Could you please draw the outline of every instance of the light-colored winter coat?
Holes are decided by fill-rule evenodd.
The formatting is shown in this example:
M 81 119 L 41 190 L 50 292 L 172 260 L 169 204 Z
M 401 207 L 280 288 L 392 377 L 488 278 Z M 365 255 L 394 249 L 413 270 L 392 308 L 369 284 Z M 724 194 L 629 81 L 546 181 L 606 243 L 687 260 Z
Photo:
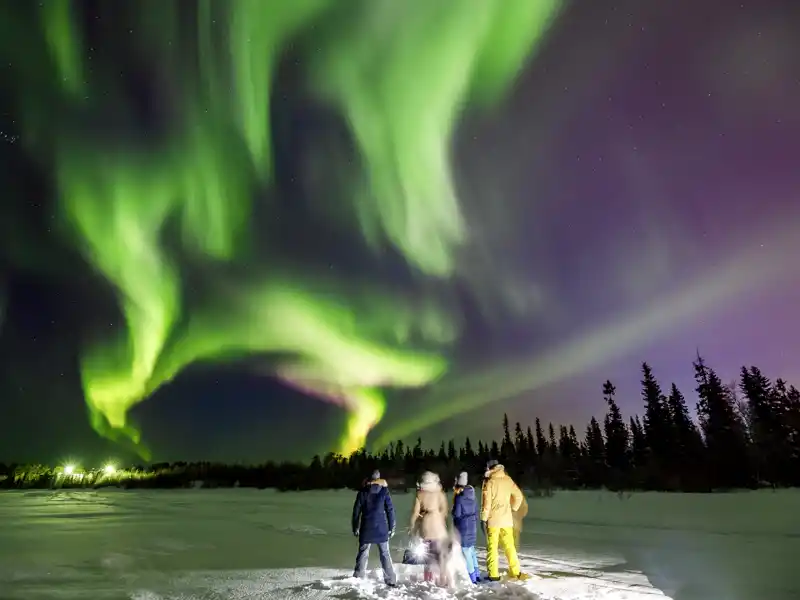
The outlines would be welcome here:
M 434 481 L 424 481 L 420 483 L 412 511 L 410 527 L 412 534 L 416 534 L 426 540 L 442 540 L 448 537 L 446 521 L 449 512 L 448 501 L 440 483 L 438 479 Z
M 506 474 L 503 465 L 498 465 L 487 472 L 487 476 L 483 484 L 480 520 L 486 522 L 489 528 L 513 528 L 515 523 L 513 513 L 521 508 L 524 498 L 521 491 L 512 478 Z

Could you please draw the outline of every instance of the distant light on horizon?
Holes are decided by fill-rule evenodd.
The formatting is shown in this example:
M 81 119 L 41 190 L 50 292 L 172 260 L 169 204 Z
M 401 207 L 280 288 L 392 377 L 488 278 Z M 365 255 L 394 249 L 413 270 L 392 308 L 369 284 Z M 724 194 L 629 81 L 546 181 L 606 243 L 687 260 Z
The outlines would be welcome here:
M 72 465 L 66 465 L 64 468 L 64 474 L 68 475 L 72 475 L 74 473 L 75 467 Z
M 113 465 L 109 464 L 104 467 L 104 472 L 107 474 L 112 474 L 116 472 L 116 468 Z

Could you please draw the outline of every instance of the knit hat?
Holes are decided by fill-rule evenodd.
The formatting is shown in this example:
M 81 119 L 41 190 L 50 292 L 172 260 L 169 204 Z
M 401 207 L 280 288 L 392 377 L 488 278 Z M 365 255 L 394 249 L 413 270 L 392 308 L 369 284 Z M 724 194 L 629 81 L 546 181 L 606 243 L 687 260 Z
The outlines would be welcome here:
M 487 462 L 486 466 L 486 470 L 488 471 L 494 468 L 499 465 L 499 461 L 495 459 L 492 459 Z
M 468 484 L 469 479 L 468 474 L 467 472 L 461 472 L 458 476 L 456 480 L 456 485 L 460 487 L 466 487 Z
M 372 473 L 371 478 L 373 481 L 376 480 L 380 479 L 381 477 L 380 471 L 376 469 Z

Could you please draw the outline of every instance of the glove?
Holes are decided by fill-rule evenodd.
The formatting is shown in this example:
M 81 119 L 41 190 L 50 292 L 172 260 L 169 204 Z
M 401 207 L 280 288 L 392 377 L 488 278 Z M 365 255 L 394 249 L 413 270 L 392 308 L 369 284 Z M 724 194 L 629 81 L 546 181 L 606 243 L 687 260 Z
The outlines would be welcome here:
M 485 521 L 481 521 L 481 529 L 484 536 L 485 538 L 487 535 L 487 522 Z
M 359 537 L 360 531 L 359 529 L 354 529 L 353 532 L 354 537 Z

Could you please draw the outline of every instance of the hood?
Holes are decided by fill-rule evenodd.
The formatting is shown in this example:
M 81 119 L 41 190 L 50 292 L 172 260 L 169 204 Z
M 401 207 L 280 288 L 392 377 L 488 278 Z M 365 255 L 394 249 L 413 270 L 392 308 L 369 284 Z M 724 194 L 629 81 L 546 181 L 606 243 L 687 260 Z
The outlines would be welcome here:
M 466 499 L 475 499 L 475 491 L 473 486 L 468 485 L 457 490 L 457 493 L 461 495 Z
M 418 484 L 418 489 L 429 492 L 442 490 L 440 479 L 435 473 L 426 470 L 422 475 Z
M 439 481 L 435 481 L 433 482 L 427 482 L 419 484 L 419 490 L 423 492 L 435 492 L 442 491 L 442 487 Z
M 499 464 L 488 470 L 485 474 L 485 477 L 488 479 L 501 478 L 506 476 L 504 466 Z
M 371 493 L 376 493 L 380 492 L 383 488 L 388 488 L 388 482 L 384 479 L 376 479 L 367 481 L 365 486 L 369 491 Z

